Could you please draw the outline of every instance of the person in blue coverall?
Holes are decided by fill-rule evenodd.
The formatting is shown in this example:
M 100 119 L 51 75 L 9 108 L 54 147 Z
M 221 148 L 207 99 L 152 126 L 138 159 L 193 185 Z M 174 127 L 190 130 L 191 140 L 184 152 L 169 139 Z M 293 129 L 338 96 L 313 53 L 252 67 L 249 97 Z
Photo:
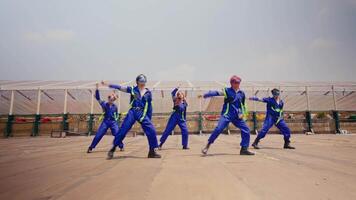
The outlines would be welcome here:
M 177 91 L 180 89 L 177 87 L 171 93 L 174 105 L 173 108 L 173 112 L 170 117 L 167 124 L 166 128 L 163 133 L 160 139 L 160 142 L 159 149 L 161 149 L 166 140 L 171 133 L 178 123 L 179 128 L 180 126 L 182 137 L 182 146 L 185 150 L 189 149 L 188 146 L 188 130 L 186 120 L 186 112 L 188 104 L 187 104 L 184 93 L 181 91 Z
M 148 139 L 149 149 L 148 158 L 160 158 L 161 156 L 154 151 L 158 147 L 158 143 L 156 135 L 156 131 L 151 121 L 152 113 L 152 95 L 151 91 L 145 88 L 147 80 L 146 75 L 140 74 L 136 79 L 136 86 L 129 87 L 117 85 L 102 83 L 109 86 L 109 88 L 113 88 L 130 94 L 130 108 L 124 120 L 123 121 L 118 133 L 116 134 L 114 139 L 113 146 L 108 153 L 108 159 L 112 159 L 117 146 L 121 149 L 124 148 L 123 141 L 126 135 L 132 127 L 136 121 L 140 123 L 143 130 Z
M 250 139 L 250 130 L 246 123 L 244 119 L 244 115 L 246 115 L 245 97 L 245 93 L 240 89 L 241 78 L 240 77 L 233 75 L 230 80 L 231 87 L 227 87 L 220 91 L 210 91 L 202 97 L 207 98 L 217 96 L 224 96 L 224 102 L 220 118 L 217 126 L 210 136 L 207 144 L 202 150 L 202 154 L 206 155 L 210 146 L 217 138 L 220 134 L 228 125 L 231 122 L 238 128 L 241 130 L 241 135 L 242 139 L 240 145 L 241 146 L 240 155 L 254 155 L 254 153 L 248 150 Z
M 118 131 L 119 129 L 117 120 L 118 118 L 118 108 L 114 103 L 117 98 L 118 98 L 116 94 L 113 93 L 108 96 L 108 101 L 106 102 L 102 100 L 101 100 L 98 88 L 98 84 L 96 84 L 95 98 L 99 103 L 104 113 L 103 114 L 104 119 L 100 125 L 98 130 L 92 142 L 87 151 L 87 153 L 91 153 L 94 148 L 95 148 L 110 127 L 112 135 L 115 135 Z
M 284 148 L 287 149 L 295 149 L 294 147 L 290 146 L 290 138 L 291 132 L 283 118 L 283 109 L 284 103 L 280 98 L 280 91 L 276 88 L 271 91 L 273 96 L 274 97 L 268 97 L 261 99 L 254 97 L 248 98 L 251 100 L 266 103 L 267 111 L 263 126 L 261 130 L 258 134 L 255 140 L 252 145 L 255 149 L 261 149 L 258 145 L 261 139 L 265 137 L 270 128 L 274 125 L 278 128 L 283 135 L 284 137 Z

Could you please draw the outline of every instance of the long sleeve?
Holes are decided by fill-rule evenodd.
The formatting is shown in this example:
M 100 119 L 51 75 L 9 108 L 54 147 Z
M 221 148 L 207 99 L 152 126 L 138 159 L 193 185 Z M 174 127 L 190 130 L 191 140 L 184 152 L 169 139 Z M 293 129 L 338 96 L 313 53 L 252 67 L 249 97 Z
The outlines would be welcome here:
M 98 101 L 104 111 L 105 107 L 105 101 L 101 100 L 99 91 L 98 88 L 95 92 L 95 97 L 97 101 Z
M 203 95 L 203 98 L 208 98 L 216 96 L 224 96 L 224 94 L 220 91 L 209 91 Z
M 129 93 L 132 91 L 129 91 L 129 87 L 117 85 L 115 84 L 109 84 L 109 88 L 116 89 L 120 91 Z
M 175 88 L 171 93 L 172 97 L 175 97 L 178 90 L 178 88 Z
M 264 98 L 260 99 L 259 98 L 254 96 L 255 97 L 250 97 L 249 100 L 261 102 L 266 103 L 268 102 L 268 98 Z

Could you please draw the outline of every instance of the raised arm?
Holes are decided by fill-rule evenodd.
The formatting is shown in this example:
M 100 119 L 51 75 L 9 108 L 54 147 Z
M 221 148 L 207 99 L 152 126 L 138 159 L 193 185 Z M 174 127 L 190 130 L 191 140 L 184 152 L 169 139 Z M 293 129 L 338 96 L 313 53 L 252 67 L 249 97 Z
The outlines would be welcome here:
M 175 97 L 177 92 L 178 92 L 179 88 L 177 88 L 179 87 L 175 88 L 171 93 L 173 99 Z
M 221 91 L 209 91 L 203 95 L 203 98 L 208 98 L 216 96 L 224 96 L 224 93 Z
M 95 97 L 96 99 L 104 110 L 105 107 L 105 101 L 101 100 L 99 91 L 98 86 L 98 84 L 96 84 Z

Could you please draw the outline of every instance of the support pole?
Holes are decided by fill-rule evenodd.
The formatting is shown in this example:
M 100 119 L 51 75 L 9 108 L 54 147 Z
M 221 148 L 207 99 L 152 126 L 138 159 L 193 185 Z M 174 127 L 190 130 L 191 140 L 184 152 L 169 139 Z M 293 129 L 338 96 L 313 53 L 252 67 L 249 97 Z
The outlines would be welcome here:
M 334 122 L 335 120 L 335 132 L 336 134 L 340 134 L 341 133 L 340 126 L 339 112 L 335 110 L 333 111 L 332 111 Z
M 258 112 L 254 111 L 252 113 L 253 127 L 253 131 L 256 135 L 258 131 L 257 127 L 258 128 L 257 113 Z
M 11 98 L 10 102 L 9 115 L 12 115 L 13 113 L 14 99 L 14 90 L 12 90 L 11 93 Z
M 41 89 L 38 89 L 37 96 L 37 105 L 35 118 L 32 131 L 32 135 L 30 136 L 38 136 L 39 134 L 40 118 L 41 120 L 40 112 L 41 96 L 41 91 L 42 93 Z
M 88 136 L 90 136 L 93 132 L 93 128 L 94 116 L 93 112 L 94 108 L 94 90 L 91 90 L 91 99 L 90 110 L 88 122 Z
M 308 87 L 306 85 L 305 88 L 306 101 L 307 105 L 306 117 L 307 127 L 307 132 L 313 132 L 313 131 L 312 127 L 313 128 L 311 115 L 310 108 L 309 93 Z
M 68 121 L 67 105 L 68 90 L 66 89 L 65 88 L 64 99 L 64 108 L 63 113 L 62 130 L 63 132 L 67 132 L 68 130 L 68 124 L 67 119 Z
M 68 89 L 65 89 L 64 92 L 64 107 L 63 114 L 67 114 L 67 103 L 68 93 Z
M 337 109 L 338 111 L 337 106 L 336 97 L 335 92 L 334 85 L 332 85 L 332 90 L 333 100 L 333 104 L 335 112 Z
M 202 135 L 203 131 L 203 123 L 202 108 L 202 97 L 200 97 L 199 100 L 199 113 L 198 122 L 199 134 Z
M 334 85 L 332 85 L 332 90 L 334 110 L 332 112 L 333 118 L 335 122 L 335 132 L 336 134 L 340 134 L 341 133 L 340 126 L 340 122 L 339 113 L 337 109 L 337 105 L 335 92 Z
M 4 134 L 5 137 L 11 137 L 12 135 L 12 129 L 14 118 L 13 112 L 14 98 L 14 90 L 12 90 L 11 93 L 10 106 L 9 110 L 8 119 L 6 124 L 6 128 Z

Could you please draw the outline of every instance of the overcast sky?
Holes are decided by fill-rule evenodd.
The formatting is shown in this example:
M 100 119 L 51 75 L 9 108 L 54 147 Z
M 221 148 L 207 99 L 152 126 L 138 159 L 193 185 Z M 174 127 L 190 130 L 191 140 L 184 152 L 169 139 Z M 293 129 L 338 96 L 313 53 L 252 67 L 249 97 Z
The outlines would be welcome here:
M 0 79 L 23 80 L 33 79 L 48 80 L 105 80 L 132 79 L 139 73 L 144 73 L 152 80 L 225 80 L 232 74 L 240 75 L 244 80 L 287 81 L 356 81 L 356 0 L 232 0 L 228 1 L 218 0 L 178 0 L 174 1 L 164 0 L 121 1 L 117 0 L 98 1 L 80 0 L 0 0 Z

